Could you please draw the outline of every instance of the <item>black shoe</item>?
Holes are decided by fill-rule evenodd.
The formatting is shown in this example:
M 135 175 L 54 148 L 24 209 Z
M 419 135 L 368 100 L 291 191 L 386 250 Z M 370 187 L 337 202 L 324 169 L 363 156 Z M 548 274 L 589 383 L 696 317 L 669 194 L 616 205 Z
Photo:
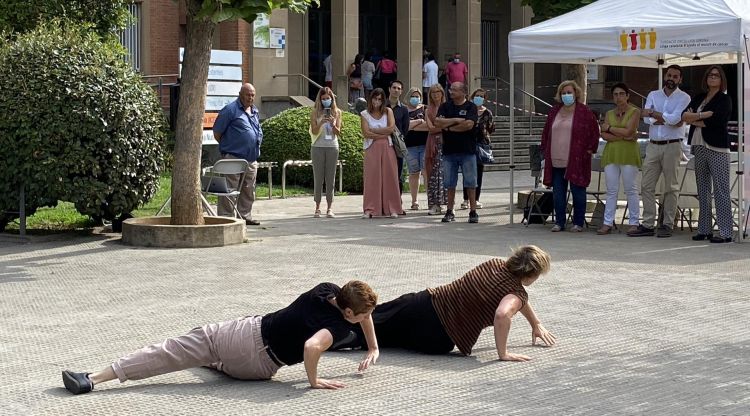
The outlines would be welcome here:
M 479 221 L 479 217 L 476 211 L 477 210 L 471 210 L 469 214 L 469 218 L 468 222 L 471 223 L 478 223 Z
M 257 226 L 260 225 L 260 222 L 256 220 L 251 219 L 247 219 L 245 220 L 247 225 Z
M 662 225 L 657 229 L 656 234 L 657 238 L 667 238 L 672 236 L 672 229 L 671 227 Z
M 726 238 L 718 236 L 716 237 L 711 237 L 710 240 L 711 243 L 731 243 L 732 241 L 732 237 L 728 237 Z
M 654 230 L 652 229 L 639 224 L 637 228 L 634 230 L 627 233 L 627 236 L 631 237 L 650 236 L 654 236 Z
M 442 219 L 441 222 L 448 223 L 446 222 L 451 222 L 455 221 L 455 216 L 453 212 L 453 210 L 447 210 L 446 213 Z
M 62 377 L 65 388 L 69 391 L 74 394 L 80 394 L 87 393 L 93 390 L 93 384 L 89 378 L 89 373 L 76 373 L 68 370 L 62 371 Z
M 707 234 L 703 234 L 699 233 L 692 237 L 692 240 L 695 241 L 701 241 L 708 240 L 712 239 L 713 236 L 712 233 Z

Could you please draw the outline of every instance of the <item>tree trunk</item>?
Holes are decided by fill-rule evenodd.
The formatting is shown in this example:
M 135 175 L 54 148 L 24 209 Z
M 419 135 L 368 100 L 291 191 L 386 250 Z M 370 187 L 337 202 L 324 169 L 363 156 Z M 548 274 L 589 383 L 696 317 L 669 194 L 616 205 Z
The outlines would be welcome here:
M 587 101 L 587 77 L 586 66 L 582 64 L 563 64 L 562 69 L 564 77 L 562 78 L 565 80 L 573 80 L 581 87 L 583 94 L 583 102 L 586 103 Z
M 195 16 L 200 9 L 203 0 L 187 0 L 187 11 L 186 44 L 183 61 L 178 115 L 177 115 L 171 199 L 171 225 L 200 225 L 204 223 L 200 194 L 200 164 L 202 141 L 202 121 L 205 109 L 205 100 L 212 39 L 216 24 L 207 19 L 195 20 Z

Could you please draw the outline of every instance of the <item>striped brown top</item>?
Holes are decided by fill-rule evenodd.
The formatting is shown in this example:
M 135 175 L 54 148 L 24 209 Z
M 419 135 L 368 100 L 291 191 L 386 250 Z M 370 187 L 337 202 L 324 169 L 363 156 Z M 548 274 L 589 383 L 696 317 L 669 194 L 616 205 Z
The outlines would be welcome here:
M 483 329 L 493 325 L 495 312 L 503 298 L 510 293 L 519 297 L 523 306 L 528 302 L 528 295 L 519 279 L 510 273 L 506 268 L 503 260 L 495 258 L 483 263 L 469 271 L 462 277 L 448 284 L 428 289 L 432 297 L 432 302 L 437 314 L 447 333 L 463 355 L 470 355 L 473 347 Z

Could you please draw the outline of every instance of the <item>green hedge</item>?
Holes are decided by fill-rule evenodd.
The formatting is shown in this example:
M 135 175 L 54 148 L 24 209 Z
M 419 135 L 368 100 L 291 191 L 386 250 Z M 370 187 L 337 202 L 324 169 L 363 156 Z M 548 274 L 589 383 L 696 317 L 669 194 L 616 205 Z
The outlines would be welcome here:
M 119 45 L 102 43 L 96 35 L 88 33 L 86 29 L 56 21 L 19 36 L 15 41 L 0 44 L 0 161 L 0 215 L 5 210 L 18 211 L 18 188 L 25 182 L 27 215 L 32 215 L 38 207 L 56 205 L 58 200 L 72 202 L 80 213 L 94 217 L 113 219 L 136 208 L 151 198 L 156 191 L 164 157 L 163 147 L 167 130 L 166 120 L 153 91 L 123 60 L 122 50 Z M 0 229 L 16 215 L 0 216 Z
M 264 136 L 261 152 L 261 161 L 274 161 L 279 163 L 279 169 L 274 170 L 274 179 L 276 183 L 280 183 L 281 177 L 281 167 L 286 160 L 310 160 L 311 139 L 308 133 L 311 107 L 300 107 L 287 110 L 266 120 L 262 124 Z M 344 111 L 342 123 L 342 137 L 339 141 L 340 150 L 339 159 L 345 160 L 343 183 L 343 189 L 347 192 L 361 193 L 363 186 L 363 153 L 362 148 L 363 138 L 360 127 L 360 117 Z M 313 176 L 311 167 L 294 167 L 287 170 L 287 182 L 308 187 L 313 187 Z

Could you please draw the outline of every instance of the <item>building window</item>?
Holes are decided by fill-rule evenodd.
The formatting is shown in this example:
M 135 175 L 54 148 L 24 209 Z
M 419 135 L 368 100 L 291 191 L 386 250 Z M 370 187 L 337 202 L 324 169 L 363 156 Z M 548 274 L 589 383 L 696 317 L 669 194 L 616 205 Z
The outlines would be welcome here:
M 498 54 L 499 48 L 498 40 L 500 39 L 499 30 L 499 22 L 495 20 L 482 20 L 481 24 L 482 52 L 481 58 L 482 60 L 482 71 L 481 73 L 483 77 L 498 77 L 498 64 L 499 58 Z
M 134 2 L 128 5 L 128 10 L 132 17 L 131 24 L 122 31 L 119 36 L 120 42 L 128 51 L 128 54 L 126 60 L 131 64 L 135 71 L 141 71 L 142 37 L 141 33 L 142 29 L 142 3 L 138 2 Z

